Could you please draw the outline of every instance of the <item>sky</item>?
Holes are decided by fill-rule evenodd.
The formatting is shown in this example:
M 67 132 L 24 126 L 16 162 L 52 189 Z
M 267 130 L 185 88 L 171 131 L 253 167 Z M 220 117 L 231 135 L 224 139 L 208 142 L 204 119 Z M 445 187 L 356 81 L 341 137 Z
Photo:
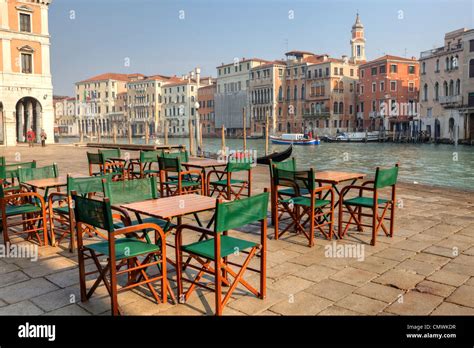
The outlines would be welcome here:
M 293 50 L 309 51 L 320 54 L 325 53 L 335 57 L 350 56 L 351 29 L 358 11 L 365 30 L 367 59 L 373 59 L 385 54 L 419 57 L 421 51 L 443 46 L 444 33 L 463 27 L 474 28 L 473 0 L 223 0 L 53 0 L 49 13 L 49 29 L 51 37 L 51 66 L 55 95 L 74 95 L 74 83 L 105 72 L 156 74 L 180 76 L 199 66 L 203 76 L 216 76 L 216 67 L 222 63 L 230 63 L 237 59 L 254 57 L 271 60 L 284 58 L 284 53 Z

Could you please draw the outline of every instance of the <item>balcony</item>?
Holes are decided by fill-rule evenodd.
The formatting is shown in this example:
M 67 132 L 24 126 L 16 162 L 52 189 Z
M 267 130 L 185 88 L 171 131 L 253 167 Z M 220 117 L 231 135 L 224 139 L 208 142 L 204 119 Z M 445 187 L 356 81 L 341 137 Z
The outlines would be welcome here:
M 453 107 L 458 107 L 462 105 L 462 95 L 456 95 L 454 96 L 439 96 L 439 102 L 442 106 L 446 108 Z
M 326 118 L 330 117 L 330 111 L 328 108 L 324 108 L 324 109 L 317 110 L 313 110 L 307 109 L 304 111 L 303 118 Z
M 357 119 L 364 119 L 364 113 L 362 112 L 357 112 L 356 115 Z
M 371 119 L 376 118 L 382 118 L 385 116 L 381 113 L 376 111 L 371 111 L 370 113 L 369 111 L 369 116 Z

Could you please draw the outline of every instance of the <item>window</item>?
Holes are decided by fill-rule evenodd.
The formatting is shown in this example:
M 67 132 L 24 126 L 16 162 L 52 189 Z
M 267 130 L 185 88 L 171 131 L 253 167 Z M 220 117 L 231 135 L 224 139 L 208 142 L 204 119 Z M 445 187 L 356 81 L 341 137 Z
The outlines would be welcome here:
M 391 64 L 390 67 L 390 73 L 397 73 L 397 65 L 395 64 Z
M 377 75 L 377 69 L 378 68 L 375 67 L 371 68 L 371 75 Z
M 386 67 L 387 66 L 383 65 L 379 67 L 379 70 L 380 74 L 385 74 L 386 72 Z
M 474 40 L 469 40 L 469 50 L 470 52 L 474 52 Z
M 354 69 L 350 69 L 350 76 L 353 77 L 354 75 Z
M 459 95 L 461 94 L 460 91 L 461 93 L 460 88 L 461 88 L 460 84 L 460 80 L 458 79 L 457 78 L 456 85 L 455 95 Z
M 31 32 L 31 15 L 29 14 L 21 13 L 19 14 L 20 24 L 20 31 L 23 32 Z
M 360 87 L 360 94 L 364 94 L 364 87 L 362 84 Z
M 408 91 L 410 92 L 414 92 L 415 86 L 413 82 L 409 82 L 408 85 Z
M 408 74 L 415 74 L 415 66 L 413 65 L 409 65 L 408 68 Z
M 330 75 L 330 71 L 329 67 L 326 67 L 325 75 L 328 76 Z
M 362 78 L 364 78 L 365 72 L 362 68 L 360 71 L 360 73 Z
M 435 68 L 435 72 L 439 72 L 439 59 L 437 59 L 436 62 Z
M 470 78 L 474 77 L 474 59 L 470 59 L 469 64 L 469 76 Z
M 385 91 L 385 83 L 386 82 L 382 81 L 380 83 L 380 91 Z
M 397 82 L 395 81 L 391 81 L 390 84 L 390 91 L 396 91 L 397 89 Z
M 334 75 L 338 75 L 338 68 L 336 67 L 334 67 Z
M 374 81 L 372 84 L 372 92 L 376 92 L 376 84 Z
M 32 74 L 32 55 L 27 53 L 21 53 L 21 72 L 27 74 Z
M 352 115 L 353 113 L 353 105 L 350 105 L 349 108 L 349 114 Z
M 439 100 L 439 84 L 440 83 L 436 82 L 434 88 L 434 93 L 436 102 L 437 101 Z
M 428 100 L 428 87 L 426 83 L 423 88 L 423 100 L 426 101 Z

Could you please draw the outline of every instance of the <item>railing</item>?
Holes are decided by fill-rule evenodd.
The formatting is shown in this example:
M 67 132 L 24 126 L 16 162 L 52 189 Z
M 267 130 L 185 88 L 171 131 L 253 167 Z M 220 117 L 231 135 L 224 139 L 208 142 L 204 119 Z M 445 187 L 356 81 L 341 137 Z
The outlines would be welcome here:
M 439 96 L 439 100 L 440 104 L 462 104 L 462 96 L 460 95 L 456 95 L 454 96 Z
M 330 111 L 328 108 L 324 108 L 326 109 L 314 110 L 306 109 L 304 112 L 303 117 L 329 117 L 330 115 Z
M 356 115 L 357 119 L 363 119 L 364 117 L 364 113 L 362 112 L 357 112 Z

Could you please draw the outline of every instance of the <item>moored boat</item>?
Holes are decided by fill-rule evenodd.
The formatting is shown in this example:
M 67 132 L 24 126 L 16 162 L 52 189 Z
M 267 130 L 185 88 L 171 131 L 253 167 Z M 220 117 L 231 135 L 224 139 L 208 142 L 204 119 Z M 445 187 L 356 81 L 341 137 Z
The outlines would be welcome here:
M 327 137 L 323 140 L 330 142 L 369 142 L 382 141 L 386 139 L 386 136 L 378 131 L 371 132 L 345 132 L 341 133 L 334 137 Z
M 291 133 L 293 134 L 284 134 L 283 133 L 281 137 L 274 136 L 270 136 L 270 139 L 272 143 L 277 144 L 282 144 L 303 145 L 319 145 L 320 143 L 320 139 L 318 138 L 306 138 L 304 134 L 295 134 Z

